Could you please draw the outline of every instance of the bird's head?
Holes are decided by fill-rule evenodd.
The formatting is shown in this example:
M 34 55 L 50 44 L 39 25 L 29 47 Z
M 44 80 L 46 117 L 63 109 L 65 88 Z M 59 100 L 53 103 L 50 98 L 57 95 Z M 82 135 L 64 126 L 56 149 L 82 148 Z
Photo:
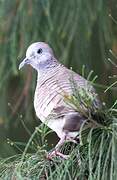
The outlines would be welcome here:
M 49 66 L 50 68 L 52 64 L 56 62 L 56 58 L 55 60 L 52 49 L 49 46 L 49 45 L 43 42 L 36 42 L 32 44 L 28 47 L 28 48 L 26 52 L 26 56 L 24 60 L 20 63 L 19 68 L 20 69 L 26 64 L 30 64 L 32 67 L 38 71 L 40 70 L 47 69 Z

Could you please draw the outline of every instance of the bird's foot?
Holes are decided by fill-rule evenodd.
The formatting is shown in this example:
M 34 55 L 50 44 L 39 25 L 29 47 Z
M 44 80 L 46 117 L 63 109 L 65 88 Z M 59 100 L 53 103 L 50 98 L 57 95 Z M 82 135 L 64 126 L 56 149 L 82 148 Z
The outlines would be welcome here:
M 76 144 L 78 144 L 78 143 L 75 139 L 71 138 L 67 138 L 66 141 L 67 142 L 72 142 Z
M 47 159 L 52 160 L 52 158 L 58 156 L 64 159 L 68 159 L 69 157 L 69 155 L 66 155 L 62 153 L 57 150 L 54 150 L 47 155 Z

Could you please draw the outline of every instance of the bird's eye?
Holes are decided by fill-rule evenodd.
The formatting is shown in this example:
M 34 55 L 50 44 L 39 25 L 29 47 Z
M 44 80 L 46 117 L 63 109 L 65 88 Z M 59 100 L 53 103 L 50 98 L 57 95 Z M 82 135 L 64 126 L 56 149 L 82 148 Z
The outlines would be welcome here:
M 38 49 L 37 53 L 40 54 L 42 53 L 42 49 L 40 49 L 42 48 Z

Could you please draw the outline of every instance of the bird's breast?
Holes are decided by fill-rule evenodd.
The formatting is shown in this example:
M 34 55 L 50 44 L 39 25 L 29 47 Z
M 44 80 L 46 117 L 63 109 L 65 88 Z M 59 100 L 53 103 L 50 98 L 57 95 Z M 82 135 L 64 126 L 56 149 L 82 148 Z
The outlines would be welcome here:
M 62 106 L 62 107 L 66 106 L 64 100 L 64 94 L 68 94 L 71 93 L 72 90 L 68 84 L 68 82 L 66 83 L 59 84 L 57 81 L 56 74 L 53 76 L 49 77 L 42 81 L 38 82 L 37 81 L 37 85 L 34 98 L 34 105 L 37 116 L 40 120 L 44 122 L 47 117 L 51 114 L 52 110 Z

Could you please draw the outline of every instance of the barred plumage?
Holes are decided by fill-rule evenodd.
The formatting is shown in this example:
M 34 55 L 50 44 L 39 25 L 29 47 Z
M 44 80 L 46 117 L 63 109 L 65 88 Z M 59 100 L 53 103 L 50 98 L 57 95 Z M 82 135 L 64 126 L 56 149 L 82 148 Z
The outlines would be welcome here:
M 29 64 L 34 68 L 36 69 L 38 73 L 37 84 L 35 92 L 34 101 L 34 105 L 37 117 L 43 122 L 47 124 L 50 128 L 54 130 L 60 138 L 61 139 L 57 145 L 56 148 L 58 148 L 60 144 L 61 144 L 67 139 L 75 138 L 80 128 L 82 123 L 87 119 L 81 115 L 73 106 L 71 106 L 65 102 L 64 97 L 65 96 L 72 96 L 74 92 L 74 86 L 75 84 L 78 91 L 80 88 L 84 88 L 84 89 L 88 88 L 91 93 L 95 94 L 95 91 L 91 84 L 85 79 L 71 70 L 68 69 L 64 66 L 60 64 L 54 56 L 52 49 L 46 44 L 42 42 L 38 42 L 33 44 L 28 48 L 28 49 L 26 53 L 26 57 L 19 67 L 20 68 L 25 64 Z M 96 97 L 92 106 L 94 106 L 98 109 L 100 107 L 100 103 L 98 99 L 98 97 Z
M 39 75 L 37 82 L 36 91 L 35 89 L 34 105 L 36 112 L 37 115 L 40 120 L 48 124 L 50 128 L 51 128 L 54 130 L 52 127 L 51 122 L 50 125 L 48 121 L 51 121 L 51 119 L 47 121 L 47 119 L 50 114 L 58 109 L 57 113 L 57 117 L 62 117 L 66 115 L 71 112 L 75 112 L 77 111 L 66 104 L 68 103 L 65 103 L 64 96 L 64 95 L 68 95 L 68 96 L 73 94 L 73 85 L 70 80 L 72 77 L 78 87 L 87 88 L 89 85 L 89 88 L 93 91 L 94 91 L 93 87 L 89 84 L 89 82 L 79 75 L 68 69 L 62 65 L 58 64 L 58 65 L 54 67 L 47 70 L 46 69 L 46 74 L 43 74 Z M 64 122 L 61 131 L 61 133 L 63 129 L 67 122 Z M 73 127 L 71 127 L 72 132 L 73 131 Z M 75 130 L 79 130 L 76 128 L 75 126 Z M 55 117 L 54 117 L 55 119 L 57 118 Z M 60 137 L 60 132 L 59 135 Z

